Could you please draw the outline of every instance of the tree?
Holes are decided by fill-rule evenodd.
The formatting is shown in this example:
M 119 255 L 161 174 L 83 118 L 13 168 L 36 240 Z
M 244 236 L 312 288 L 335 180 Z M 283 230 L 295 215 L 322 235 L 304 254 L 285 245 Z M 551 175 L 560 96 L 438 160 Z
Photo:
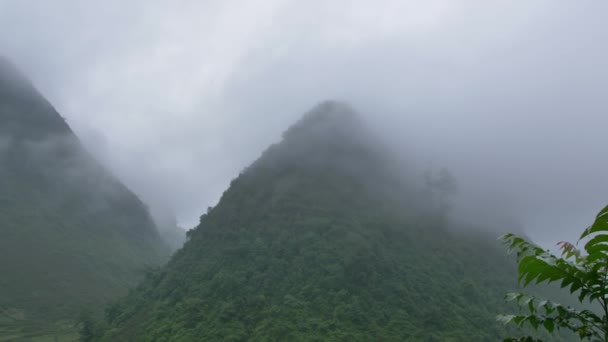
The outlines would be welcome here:
M 87 309 L 83 309 L 79 315 L 77 322 L 80 341 L 85 342 L 92 341 L 95 337 L 96 334 L 95 329 L 95 321 L 91 312 Z
M 608 342 L 608 206 L 599 212 L 593 224 L 583 231 L 576 245 L 568 242 L 558 242 L 562 256 L 557 256 L 513 234 L 507 234 L 500 238 L 509 246 L 509 251 L 516 251 L 518 265 L 519 281 L 525 287 L 532 283 L 550 283 L 559 282 L 562 288 L 566 288 L 581 304 L 589 302 L 592 308 L 595 304 L 602 310 L 580 310 L 551 301 L 520 293 L 507 293 L 506 300 L 515 302 L 528 314 L 514 315 L 499 315 L 498 320 L 508 324 L 515 324 L 521 327 L 528 325 L 535 329 L 543 329 L 551 333 L 557 329 L 569 330 L 577 334 L 581 340 L 597 342 Z M 508 342 L 541 341 L 530 337 L 524 337 L 517 339 L 511 338 L 503 341 Z M 585 240 L 584 248 L 580 250 L 576 247 Z

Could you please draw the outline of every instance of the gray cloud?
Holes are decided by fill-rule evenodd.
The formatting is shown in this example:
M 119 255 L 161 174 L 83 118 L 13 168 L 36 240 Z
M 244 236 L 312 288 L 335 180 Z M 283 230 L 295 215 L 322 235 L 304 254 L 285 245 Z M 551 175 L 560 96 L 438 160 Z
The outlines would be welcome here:
M 604 2 L 508 1 L 306 1 L 184 1 L 179 3 L 160 1 L 51 2 L 6 0 L 0 2 L 0 50 L 26 71 L 92 151 L 151 206 L 171 206 L 184 226 L 192 226 L 207 206 L 213 205 L 234 176 L 254 159 L 305 111 L 324 98 L 335 98 L 349 102 L 376 123 L 376 127 L 406 154 L 416 156 L 421 163 L 448 167 L 460 182 L 463 211 L 494 203 L 515 212 L 533 237 L 545 242 L 573 237 L 606 201 L 608 186 L 603 174 L 608 162 L 603 157 L 604 128 L 608 122 L 604 92 L 608 87 L 608 28 L 603 16 L 608 7 Z

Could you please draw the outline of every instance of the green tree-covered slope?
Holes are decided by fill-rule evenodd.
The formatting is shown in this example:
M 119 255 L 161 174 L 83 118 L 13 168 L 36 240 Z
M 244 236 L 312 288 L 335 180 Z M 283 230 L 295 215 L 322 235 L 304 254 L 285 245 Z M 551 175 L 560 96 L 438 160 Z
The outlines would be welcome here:
M 44 98 L 8 61 L 0 59 L 0 340 L 22 340 L 32 341 L 39 335 L 54 334 L 56 330 L 69 330 L 58 321 L 74 319 L 83 308 L 99 308 L 109 300 L 125 294 L 129 288 L 142 278 L 145 269 L 158 266 L 167 255 L 168 249 L 161 241 L 146 208 L 138 198 L 90 157 L 63 119 Z
M 503 295 L 517 287 L 514 262 L 507 257 L 494 236 L 451 229 L 442 204 L 438 205 L 431 189 L 404 180 L 404 170 L 393 163 L 390 155 L 366 130 L 357 115 L 342 103 L 328 102 L 318 106 L 285 133 L 282 142 L 269 148 L 261 157 L 234 180 L 217 205 L 202 216 L 199 226 L 189 232 L 185 246 L 174 255 L 168 264 L 152 274 L 124 299 L 109 308 L 105 319 L 92 330 L 97 340 L 114 341 L 496 341 L 505 336 L 503 327 L 495 321 L 495 315 L 506 310 Z

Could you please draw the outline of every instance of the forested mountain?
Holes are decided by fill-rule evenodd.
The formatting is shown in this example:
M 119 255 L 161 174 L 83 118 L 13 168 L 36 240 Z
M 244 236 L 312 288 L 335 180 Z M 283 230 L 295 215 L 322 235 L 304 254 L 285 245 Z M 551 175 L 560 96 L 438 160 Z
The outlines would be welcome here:
M 148 268 L 158 266 L 168 255 L 168 247 L 162 242 L 145 206 L 134 194 L 103 168 L 84 149 L 65 121 L 52 106 L 10 62 L 0 58 L 0 340 L 36 340 L 36 335 L 56 335 L 60 320 L 73 320 L 83 308 L 101 308 L 109 300 L 125 294 L 129 288 L 137 283 Z
M 400 167 L 365 127 L 361 118 L 346 105 L 334 102 L 325 102 L 316 107 L 285 133 L 281 142 L 272 146 L 233 181 L 217 205 L 201 217 L 200 224 L 188 233 L 188 240 L 164 267 L 151 275 L 124 299 L 109 308 L 105 319 L 87 330 L 87 338 L 105 341 L 443 341 L 496 341 L 504 336 L 504 328 L 494 320 L 497 313 L 508 311 L 502 299 L 505 293 L 517 288 L 515 266 L 492 235 L 454 227 L 446 215 L 446 208 L 422 179 L 418 185 L 402 176 L 409 171 Z

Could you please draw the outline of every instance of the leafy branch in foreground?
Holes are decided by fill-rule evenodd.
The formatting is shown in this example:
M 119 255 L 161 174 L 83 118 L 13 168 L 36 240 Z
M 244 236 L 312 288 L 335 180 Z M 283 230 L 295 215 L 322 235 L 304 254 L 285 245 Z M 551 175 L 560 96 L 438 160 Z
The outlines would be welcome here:
M 585 310 L 579 310 L 550 301 L 519 293 L 507 293 L 506 300 L 515 302 L 528 314 L 514 315 L 499 315 L 497 319 L 506 324 L 515 324 L 521 327 L 528 325 L 536 330 L 540 328 L 552 333 L 557 329 L 569 330 L 577 334 L 581 340 L 608 342 L 608 206 L 599 212 L 593 224 L 583 231 L 576 245 L 566 242 L 558 242 L 561 252 L 561 256 L 554 255 L 547 250 L 542 249 L 520 237 L 512 234 L 507 234 L 501 237 L 502 241 L 509 246 L 509 253 L 516 251 L 518 266 L 519 282 L 525 287 L 532 283 L 549 283 L 560 282 L 561 287 L 566 289 L 582 303 L 597 303 L 601 308 L 601 313 Z M 541 341 L 530 337 L 524 337 L 517 339 L 505 339 L 504 342 L 536 342 Z M 583 240 L 587 241 L 582 251 L 576 246 Z

